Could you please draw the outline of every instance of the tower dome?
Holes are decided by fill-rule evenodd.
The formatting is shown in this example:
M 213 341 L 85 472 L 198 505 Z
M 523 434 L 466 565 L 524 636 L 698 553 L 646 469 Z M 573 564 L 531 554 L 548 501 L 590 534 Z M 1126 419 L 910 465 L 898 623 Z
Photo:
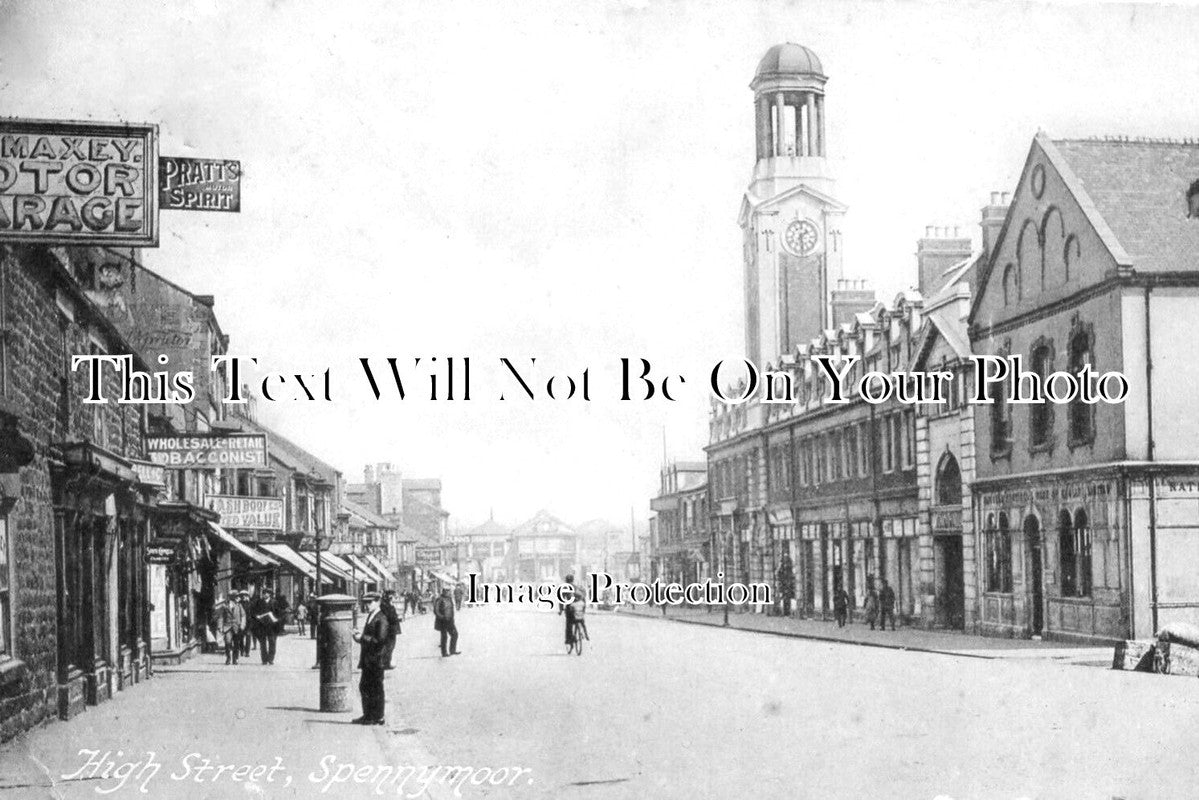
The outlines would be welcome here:
M 824 136 L 824 102 L 826 78 L 820 60 L 813 51 L 802 45 L 789 42 L 772 46 L 760 60 L 750 86 L 755 96 L 758 159 L 787 158 L 824 159 L 826 151 Z
M 822 64 L 815 53 L 803 45 L 788 42 L 771 47 L 759 62 L 755 75 L 757 79 L 787 75 L 811 75 L 824 77 Z

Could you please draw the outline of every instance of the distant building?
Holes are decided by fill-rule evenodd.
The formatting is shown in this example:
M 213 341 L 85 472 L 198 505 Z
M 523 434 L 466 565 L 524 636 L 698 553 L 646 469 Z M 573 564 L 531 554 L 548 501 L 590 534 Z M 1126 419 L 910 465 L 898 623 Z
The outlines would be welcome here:
M 505 560 L 504 571 L 511 576 L 511 580 L 522 582 L 558 581 L 578 569 L 578 535 L 576 530 L 545 510 L 541 510 L 531 518 L 513 529 L 511 533 L 511 545 Z
M 706 462 L 678 461 L 663 467 L 660 473 L 660 488 L 658 496 L 652 499 L 650 505 L 655 514 L 651 521 L 651 547 L 650 556 L 652 576 L 657 579 L 685 584 L 700 581 L 708 577 L 712 546 L 710 536 Z

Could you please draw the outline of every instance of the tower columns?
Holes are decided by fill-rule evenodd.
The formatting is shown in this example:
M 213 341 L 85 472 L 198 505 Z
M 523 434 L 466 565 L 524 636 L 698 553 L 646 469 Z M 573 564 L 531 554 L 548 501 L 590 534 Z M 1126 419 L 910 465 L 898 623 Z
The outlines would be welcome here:
M 784 141 L 785 135 L 785 101 L 783 92 L 778 92 L 775 97 L 774 156 L 782 156 L 786 154 Z
M 825 97 L 821 95 L 816 99 L 817 109 L 817 132 L 818 154 L 821 158 L 826 156 L 825 119 Z
M 807 93 L 806 98 L 807 119 L 805 149 L 804 155 L 815 156 L 819 154 L 816 138 L 817 123 L 816 116 L 816 96 L 812 93 Z

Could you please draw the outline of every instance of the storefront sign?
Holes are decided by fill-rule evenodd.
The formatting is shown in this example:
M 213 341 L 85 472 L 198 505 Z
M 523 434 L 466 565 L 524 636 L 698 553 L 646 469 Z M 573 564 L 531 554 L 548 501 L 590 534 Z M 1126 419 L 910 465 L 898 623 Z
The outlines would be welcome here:
M 962 514 L 961 509 L 932 510 L 932 528 L 939 533 L 962 533 Z
M 272 497 L 257 497 L 210 495 L 208 499 L 209 508 L 221 515 L 220 525 L 227 529 L 243 529 L 284 530 L 284 504 L 282 498 Z
M 148 563 L 157 564 L 168 564 L 174 561 L 175 557 L 175 550 L 173 547 L 153 546 L 147 546 L 146 551 L 146 559 Z
M 246 468 L 267 466 L 267 444 L 265 434 L 226 434 L 196 433 L 183 436 L 157 437 L 147 438 L 146 445 L 151 461 L 169 468 Z
M 1156 477 L 1156 493 L 1159 498 L 1199 498 L 1199 477 Z
M 415 547 L 415 561 L 417 566 L 421 568 L 441 565 L 442 561 L 442 552 L 440 548 L 436 547 Z
M 156 176 L 157 158 L 157 127 L 152 125 L 0 119 L 0 241 L 20 241 L 47 244 L 154 247 L 158 245 Z
M 131 460 L 131 466 L 140 484 L 158 487 L 165 487 L 166 483 L 166 473 L 165 469 L 162 465 L 149 462 L 135 460 Z
M 992 493 L 979 491 L 983 507 L 1026 507 L 1036 504 L 1053 504 L 1063 501 L 1087 498 L 1102 498 L 1115 494 L 1114 484 L 1110 482 L 1098 482 L 1094 483 L 1052 483 L 1028 489 L 1011 489 Z
M 240 212 L 240 188 L 241 162 L 230 160 L 197 159 L 182 157 L 161 157 L 159 161 L 159 204 L 162 209 L 178 209 L 235 212 Z

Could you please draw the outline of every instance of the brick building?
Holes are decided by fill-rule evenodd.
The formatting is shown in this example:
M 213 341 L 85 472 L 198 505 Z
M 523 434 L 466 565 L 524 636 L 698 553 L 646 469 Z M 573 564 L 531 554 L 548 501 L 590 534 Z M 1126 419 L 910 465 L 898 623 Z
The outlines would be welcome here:
M 974 353 L 1023 356 L 1023 368 L 1044 378 L 1061 369 L 1074 372 L 1088 362 L 1096 372 L 1121 371 L 1128 381 L 1128 398 L 1121 404 L 1018 405 L 1000 401 L 976 407 L 975 520 L 981 531 L 981 625 L 986 633 L 1093 641 L 1149 636 L 1170 620 L 1199 622 L 1199 592 L 1195 556 L 1199 526 L 1199 422 L 1192 411 L 1199 364 L 1189 346 L 1199 298 L 1199 144 L 1153 140 L 1056 140 L 1036 135 L 980 284 L 969 323 Z
M 0 246 L 0 738 L 8 738 L 50 716 L 68 717 L 149 676 L 150 645 L 145 558 L 157 494 L 154 485 L 142 481 L 155 471 L 143 461 L 146 408 L 138 405 L 84 404 L 86 372 L 70 370 L 73 354 L 130 353 L 129 343 L 81 289 L 76 274 L 79 259 L 87 255 L 54 248 Z M 117 378 L 110 370 L 104 392 L 112 398 L 120 391 Z M 135 356 L 135 366 L 146 370 L 147 365 Z

